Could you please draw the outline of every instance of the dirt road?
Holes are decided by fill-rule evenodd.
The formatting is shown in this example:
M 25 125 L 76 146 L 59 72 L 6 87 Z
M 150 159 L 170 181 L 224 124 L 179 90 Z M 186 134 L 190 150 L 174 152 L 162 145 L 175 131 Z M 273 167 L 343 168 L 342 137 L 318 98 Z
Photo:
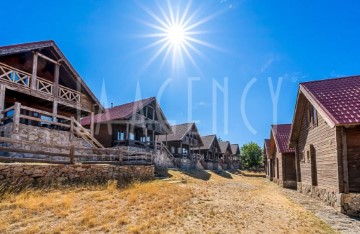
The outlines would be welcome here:
M 9 195 L 0 202 L 0 233 L 79 233 L 83 232 L 134 233 L 330 233 L 334 232 L 329 226 L 301 206 L 289 199 L 276 185 L 261 178 L 253 178 L 227 173 L 220 175 L 206 171 L 187 173 L 176 171 L 169 171 L 169 178 L 143 184 L 135 184 L 125 189 L 117 189 L 113 184 L 103 187 L 84 187 L 47 191 L 30 191 L 17 195 Z

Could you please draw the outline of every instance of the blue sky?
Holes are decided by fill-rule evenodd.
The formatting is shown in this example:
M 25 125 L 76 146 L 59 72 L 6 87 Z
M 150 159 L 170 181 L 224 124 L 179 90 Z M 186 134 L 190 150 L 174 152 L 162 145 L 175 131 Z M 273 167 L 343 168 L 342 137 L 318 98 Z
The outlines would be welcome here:
M 189 9 L 189 14 L 197 12 L 191 22 L 195 23 L 215 15 L 193 30 L 204 32 L 193 37 L 212 45 L 211 47 L 192 43 L 200 53 L 190 51 L 196 66 L 185 57 L 183 65 L 174 67 L 169 60 L 162 64 L 163 54 L 147 66 L 148 62 L 156 53 L 162 45 L 146 49 L 156 39 L 143 36 L 157 31 L 144 23 L 157 24 L 156 20 L 147 13 L 145 8 L 160 16 L 159 6 L 168 9 L 165 1 L 75 1 L 3 1 L 2 9 L 13 9 L 14 14 L 6 14 L 0 27 L 1 31 L 0 45 L 4 45 L 43 40 L 54 39 L 58 45 L 95 94 L 104 101 L 102 90 L 106 89 L 107 105 L 112 101 L 115 105 L 135 100 L 138 86 L 142 97 L 158 96 L 160 87 L 167 81 L 160 103 L 168 119 L 172 122 L 182 123 L 188 121 L 188 77 L 199 77 L 193 82 L 192 119 L 200 121 L 198 127 L 202 134 L 213 134 L 213 80 L 224 86 L 224 76 L 228 79 L 229 114 L 228 119 L 229 131 L 224 130 L 223 94 L 219 91 L 217 102 L 216 132 L 222 139 L 241 144 L 252 141 L 262 144 L 264 138 L 268 137 L 272 122 L 291 123 L 299 82 L 326 78 L 360 74 L 360 26 L 359 1 L 276 1 L 246 0 L 242 1 L 222 0 L 193 1 Z M 282 78 L 279 96 L 277 119 L 273 120 L 273 105 L 268 80 L 269 76 L 275 87 Z M 241 113 L 241 99 L 248 84 L 252 84 L 244 100 L 246 105 L 244 109 L 246 116 L 254 131 L 247 126 Z M 169 1 L 174 9 L 178 6 L 184 9 L 187 1 Z

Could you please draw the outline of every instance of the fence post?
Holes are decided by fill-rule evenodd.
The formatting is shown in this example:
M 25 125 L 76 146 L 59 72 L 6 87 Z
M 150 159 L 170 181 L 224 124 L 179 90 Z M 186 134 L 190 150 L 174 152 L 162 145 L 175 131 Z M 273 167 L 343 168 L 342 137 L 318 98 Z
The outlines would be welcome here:
M 13 116 L 14 122 L 14 133 L 18 133 L 19 131 L 20 116 L 21 104 L 17 102 L 16 102 L 14 106 L 14 118 Z
M 70 142 L 72 142 L 74 130 L 74 118 L 75 117 L 71 116 L 70 131 Z
M 74 164 L 74 158 L 75 150 L 75 146 L 72 144 L 71 143 L 69 154 L 70 158 L 69 156 L 70 160 L 70 164 Z

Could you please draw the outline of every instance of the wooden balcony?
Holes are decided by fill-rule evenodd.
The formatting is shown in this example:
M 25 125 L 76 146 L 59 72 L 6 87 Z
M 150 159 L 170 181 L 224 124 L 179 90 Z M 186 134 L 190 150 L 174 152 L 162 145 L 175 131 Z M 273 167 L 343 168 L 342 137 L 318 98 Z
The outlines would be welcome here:
M 58 90 L 56 90 L 54 83 L 40 77 L 36 77 L 36 81 L 35 90 L 41 94 L 53 97 L 58 97 L 60 100 L 74 104 L 80 103 L 81 99 L 81 93 L 75 90 L 66 87 L 61 85 L 58 86 Z M 7 65 L 0 62 L 0 81 L 8 84 L 9 86 L 18 87 L 25 90 L 30 90 L 31 84 L 32 75 L 26 72 Z

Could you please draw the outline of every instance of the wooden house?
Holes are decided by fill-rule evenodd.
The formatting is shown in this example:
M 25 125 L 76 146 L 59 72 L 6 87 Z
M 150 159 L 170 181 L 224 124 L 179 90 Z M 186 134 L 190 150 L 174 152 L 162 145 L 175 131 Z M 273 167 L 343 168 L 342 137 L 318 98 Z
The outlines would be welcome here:
M 202 160 L 203 165 L 205 169 L 213 169 L 217 170 L 218 168 L 218 162 L 220 158 L 221 154 L 221 151 L 219 143 L 217 139 L 216 135 L 209 135 L 205 136 L 201 136 L 201 139 L 204 145 L 199 148 L 197 147 L 193 148 L 193 152 L 200 155 Z
M 296 188 L 297 182 L 296 184 L 295 152 L 294 148 L 289 147 L 288 142 L 291 129 L 291 124 L 280 124 L 276 125 L 272 125 L 270 139 L 270 160 L 274 160 L 270 162 L 270 170 L 273 174 L 272 180 L 276 183 L 283 187 L 290 188 Z
M 2 136 L 9 137 L 15 137 L 20 140 L 36 140 L 37 142 L 56 143 L 69 145 L 69 137 L 65 137 L 66 132 L 72 132 L 79 136 L 83 137 L 87 142 L 95 147 L 102 147 L 78 122 L 81 117 L 90 115 L 93 113 L 101 112 L 103 108 L 97 99 L 61 51 L 54 41 L 42 41 L 37 42 L 0 47 L 0 114 L 1 124 L 0 131 Z M 61 131 L 65 133 L 56 133 L 56 131 Z M 63 137 L 61 141 L 59 137 Z
M 232 159 L 231 161 L 232 154 L 233 154 L 231 149 L 231 145 L 229 141 L 222 141 L 220 142 L 219 142 L 221 153 L 220 159 L 222 166 L 223 169 L 230 169 L 232 164 Z
M 235 169 L 239 169 L 241 167 L 240 156 L 240 149 L 238 144 L 231 144 L 232 157 L 231 160 L 233 165 Z
M 172 132 L 171 134 L 162 135 L 158 136 L 158 141 L 163 143 L 168 149 L 174 157 L 183 158 L 181 157 L 194 158 L 194 148 L 200 148 L 203 144 L 202 140 L 195 123 L 185 123 L 183 124 L 175 125 L 171 126 Z
M 170 134 L 172 133 L 171 128 L 155 97 L 145 99 L 108 108 L 102 113 L 92 116 L 85 117 L 81 120 L 81 124 L 86 127 L 88 127 L 94 124 L 94 136 L 100 143 L 106 147 L 118 147 L 137 150 L 138 149 L 155 149 L 156 145 L 156 136 Z
M 339 209 L 344 213 L 352 215 L 360 215 L 360 164 L 360 76 L 324 80 L 302 83 L 299 86 L 295 110 L 290 137 L 290 145 L 296 149 L 298 190 L 317 198 Z
M 263 153 L 263 160 L 266 176 L 269 180 L 273 180 L 272 179 L 274 176 L 273 170 L 274 168 L 274 164 L 272 159 L 270 159 L 270 139 L 266 139 L 264 140 Z

